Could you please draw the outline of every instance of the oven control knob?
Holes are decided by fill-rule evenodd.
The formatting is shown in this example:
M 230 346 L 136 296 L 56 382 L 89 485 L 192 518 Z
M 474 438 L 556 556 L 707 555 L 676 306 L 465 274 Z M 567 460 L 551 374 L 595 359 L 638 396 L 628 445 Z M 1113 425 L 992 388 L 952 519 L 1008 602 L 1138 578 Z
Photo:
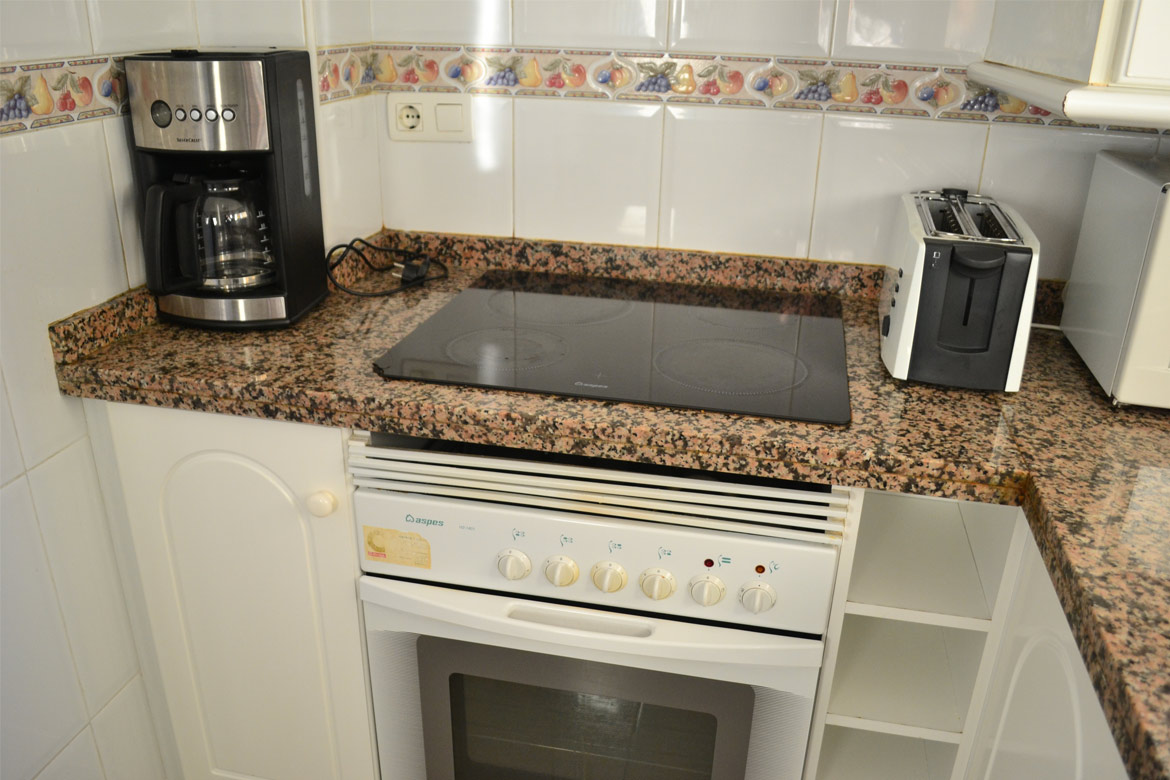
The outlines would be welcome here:
M 693 578 L 689 585 L 690 593 L 694 601 L 704 607 L 716 605 L 723 599 L 727 588 L 719 578 L 709 574 L 701 574 Z
M 514 549 L 505 549 L 498 554 L 496 562 L 499 572 L 508 580 L 519 580 L 528 576 L 532 568 L 531 560 L 524 552 Z
M 614 593 L 625 587 L 628 581 L 627 573 L 621 565 L 612 561 L 603 561 L 594 565 L 591 572 L 592 581 L 599 590 L 606 593 Z
M 662 568 L 650 568 L 641 573 L 639 585 L 643 593 L 648 597 L 654 600 L 661 600 L 670 596 L 676 591 L 677 581 L 672 573 Z
M 764 612 L 772 608 L 775 604 L 777 596 L 774 588 L 767 583 L 758 581 L 746 584 L 741 588 L 739 594 L 740 602 L 751 612 L 757 614 Z
M 579 568 L 574 560 L 566 556 L 556 555 L 547 559 L 544 564 L 545 577 L 555 586 L 564 587 L 571 585 L 577 581 L 579 574 Z

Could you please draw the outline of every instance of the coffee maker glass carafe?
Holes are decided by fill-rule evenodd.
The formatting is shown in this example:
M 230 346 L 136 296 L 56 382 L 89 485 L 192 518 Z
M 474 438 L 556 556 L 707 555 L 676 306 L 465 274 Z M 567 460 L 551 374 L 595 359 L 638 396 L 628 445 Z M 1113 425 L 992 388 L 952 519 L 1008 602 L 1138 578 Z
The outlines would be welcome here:
M 267 216 L 262 205 L 263 189 L 259 182 L 242 179 L 204 180 L 202 194 L 196 199 L 193 208 L 195 252 L 203 288 L 230 293 L 270 284 L 276 278 L 275 262 L 269 244 Z

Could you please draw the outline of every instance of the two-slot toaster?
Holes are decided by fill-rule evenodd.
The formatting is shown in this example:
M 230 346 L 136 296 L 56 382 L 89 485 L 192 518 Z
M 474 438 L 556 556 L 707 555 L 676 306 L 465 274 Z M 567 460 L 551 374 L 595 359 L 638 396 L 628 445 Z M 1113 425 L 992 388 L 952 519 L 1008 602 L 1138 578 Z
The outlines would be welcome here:
M 893 275 L 884 288 L 879 307 L 882 359 L 893 377 L 935 384 L 984 390 L 1013 391 L 1019 390 L 1033 310 L 1039 259 L 1039 242 L 1016 211 L 986 196 L 970 195 L 964 190 L 946 189 L 903 195 L 905 222 L 894 244 Z

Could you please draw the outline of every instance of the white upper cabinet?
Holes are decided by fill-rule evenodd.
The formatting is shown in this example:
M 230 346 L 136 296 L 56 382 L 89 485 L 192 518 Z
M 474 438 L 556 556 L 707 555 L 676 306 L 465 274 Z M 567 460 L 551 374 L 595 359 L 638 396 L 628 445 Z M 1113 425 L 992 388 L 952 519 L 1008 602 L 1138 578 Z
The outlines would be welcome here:
M 1164 45 L 1170 25 L 1170 4 L 1163 0 L 1033 0 L 1026 2 L 998 0 L 985 59 L 968 66 L 971 78 L 1045 107 L 1053 107 L 1071 119 L 1089 123 L 1126 124 L 1162 128 L 1170 127 L 1170 50 Z

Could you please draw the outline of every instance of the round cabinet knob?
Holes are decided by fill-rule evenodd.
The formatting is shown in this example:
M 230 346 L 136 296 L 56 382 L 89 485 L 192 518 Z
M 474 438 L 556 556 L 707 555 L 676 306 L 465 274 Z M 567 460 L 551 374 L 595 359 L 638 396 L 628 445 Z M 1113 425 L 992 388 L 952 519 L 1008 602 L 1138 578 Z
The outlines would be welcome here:
M 770 585 L 764 582 L 753 582 L 743 586 L 739 594 L 740 600 L 744 607 L 754 614 L 762 613 L 772 608 L 775 604 L 777 597 L 775 589 Z
M 306 501 L 309 511 L 314 515 L 318 517 L 325 517 L 333 513 L 337 509 L 338 502 L 334 494 L 328 491 L 319 491 L 309 496 Z
M 694 601 L 704 607 L 715 605 L 723 599 L 726 589 L 725 585 L 719 578 L 709 574 L 702 574 L 693 578 L 690 583 L 690 594 Z
M 532 567 L 531 560 L 524 552 L 514 549 L 505 549 L 498 554 L 496 562 L 500 574 L 509 580 L 513 581 L 523 579 L 530 574 Z
M 677 582 L 673 574 L 662 568 L 652 568 L 644 571 L 641 575 L 639 584 L 642 591 L 646 596 L 654 600 L 661 600 L 669 597 L 676 591 Z
M 628 581 L 627 573 L 621 565 L 611 561 L 606 561 L 595 564 L 591 572 L 591 577 L 594 584 L 601 591 L 607 593 L 614 593 L 625 587 Z
M 550 582 L 558 587 L 565 587 L 571 585 L 577 581 L 579 574 L 579 568 L 575 561 L 567 556 L 557 555 L 547 559 L 544 564 L 545 575 Z

